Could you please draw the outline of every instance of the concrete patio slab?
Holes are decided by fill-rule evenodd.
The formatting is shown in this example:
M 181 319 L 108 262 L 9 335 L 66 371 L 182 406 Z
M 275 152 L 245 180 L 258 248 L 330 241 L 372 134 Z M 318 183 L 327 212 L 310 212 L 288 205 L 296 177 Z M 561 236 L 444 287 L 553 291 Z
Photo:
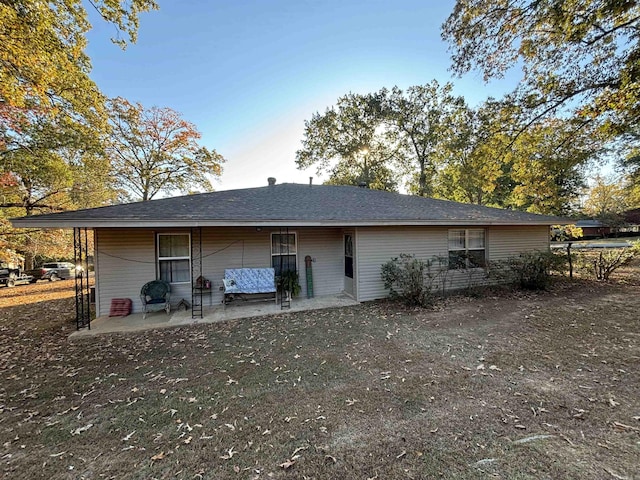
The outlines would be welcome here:
M 297 298 L 292 301 L 290 308 L 281 309 L 280 305 L 273 302 L 240 302 L 225 306 L 204 307 L 203 318 L 192 319 L 191 310 L 172 311 L 169 315 L 163 311 L 150 313 L 143 319 L 142 313 L 136 313 L 123 317 L 99 317 L 91 322 L 91 329 L 84 329 L 71 333 L 70 339 L 94 336 L 103 334 L 141 331 L 153 329 L 174 327 L 194 324 L 211 323 L 246 318 L 280 314 L 285 313 L 351 306 L 359 304 L 353 298 L 345 294 L 317 297 L 309 299 L 303 298 Z

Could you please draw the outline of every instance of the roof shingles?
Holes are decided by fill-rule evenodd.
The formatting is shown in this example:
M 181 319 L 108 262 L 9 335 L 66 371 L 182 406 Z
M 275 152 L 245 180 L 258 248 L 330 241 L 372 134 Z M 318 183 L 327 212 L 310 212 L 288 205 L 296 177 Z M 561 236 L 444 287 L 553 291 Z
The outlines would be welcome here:
M 561 223 L 563 219 L 517 211 L 494 208 L 347 186 L 286 184 L 200 194 L 51 214 L 12 219 L 15 226 L 43 227 L 148 226 L 157 225 L 222 225 L 289 224 L 304 225 L 331 224 L 335 225 L 418 224 L 548 224 Z

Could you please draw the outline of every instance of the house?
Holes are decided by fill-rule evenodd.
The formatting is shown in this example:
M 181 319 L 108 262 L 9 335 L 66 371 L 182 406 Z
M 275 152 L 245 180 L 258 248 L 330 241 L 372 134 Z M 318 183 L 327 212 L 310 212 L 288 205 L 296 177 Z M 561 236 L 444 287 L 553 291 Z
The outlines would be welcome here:
M 213 282 L 211 304 L 219 304 L 223 294 L 220 290 L 225 269 L 248 267 L 274 267 L 277 271 L 295 268 L 300 271 L 303 297 L 307 292 L 304 258 L 310 257 L 314 296 L 334 295 L 344 292 L 359 302 L 387 297 L 381 277 L 381 265 L 401 253 L 412 254 L 421 259 L 444 258 L 449 273 L 446 288 L 465 287 L 470 273 L 484 274 L 483 266 L 489 261 L 506 258 L 527 251 L 549 249 L 549 225 L 562 223 L 559 218 L 348 186 L 277 184 L 271 178 L 268 186 L 200 194 L 14 219 L 15 227 L 73 228 L 79 239 L 76 251 L 83 249 L 82 231 L 93 231 L 95 240 L 96 306 L 98 316 L 108 314 L 112 298 L 133 298 L 133 312 L 141 311 L 138 295 L 144 282 L 159 278 L 172 283 L 172 299 L 192 298 L 192 288 L 200 274 Z
M 623 218 L 625 223 L 624 227 L 621 227 L 618 231 L 623 234 L 627 235 L 631 235 L 636 234 L 640 232 L 640 208 L 635 208 L 637 209 L 628 210 L 623 213 Z
M 581 228 L 583 234 L 583 238 L 587 239 L 592 238 L 605 238 L 611 234 L 611 227 L 605 224 L 598 220 L 594 219 L 583 219 L 575 222 L 575 226 Z

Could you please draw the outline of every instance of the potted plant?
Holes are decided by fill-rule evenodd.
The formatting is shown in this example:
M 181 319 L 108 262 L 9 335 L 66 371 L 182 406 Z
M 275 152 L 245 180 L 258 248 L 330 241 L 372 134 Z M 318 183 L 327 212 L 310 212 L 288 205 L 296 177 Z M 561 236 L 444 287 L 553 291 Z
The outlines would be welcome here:
M 301 287 L 299 283 L 299 276 L 297 270 L 289 270 L 281 272 L 277 279 L 277 285 L 280 290 L 286 292 L 287 300 L 291 300 L 291 297 L 299 295 L 301 291 Z

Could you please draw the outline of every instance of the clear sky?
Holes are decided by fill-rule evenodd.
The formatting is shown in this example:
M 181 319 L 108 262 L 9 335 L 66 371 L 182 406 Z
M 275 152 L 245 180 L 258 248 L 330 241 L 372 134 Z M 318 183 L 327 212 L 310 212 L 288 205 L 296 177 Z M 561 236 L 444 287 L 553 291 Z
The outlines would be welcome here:
M 92 17 L 94 28 L 89 35 L 88 53 L 93 63 L 92 77 L 107 97 L 121 96 L 149 107 L 170 107 L 195 124 L 202 135 L 202 145 L 215 149 L 227 159 L 221 179 L 215 185 L 216 191 L 266 185 L 268 176 L 275 176 L 278 182 L 307 183 L 311 175 L 318 184 L 322 180 L 313 169 L 300 172 L 295 165 L 295 151 L 301 147 L 305 122 L 314 112 L 323 112 L 341 96 L 349 92 L 366 93 L 397 85 L 401 88 L 437 80 L 441 83 L 453 81 L 456 92 L 473 105 L 491 96 L 499 97 L 517 84 L 517 75 L 485 85 L 477 72 L 460 79 L 451 77 L 447 46 L 440 38 L 440 28 L 453 8 L 454 0 L 187 0 L 179 1 L 159 0 L 160 10 L 141 16 L 138 42 L 123 51 L 108 40 L 116 33 L 113 27 Z

